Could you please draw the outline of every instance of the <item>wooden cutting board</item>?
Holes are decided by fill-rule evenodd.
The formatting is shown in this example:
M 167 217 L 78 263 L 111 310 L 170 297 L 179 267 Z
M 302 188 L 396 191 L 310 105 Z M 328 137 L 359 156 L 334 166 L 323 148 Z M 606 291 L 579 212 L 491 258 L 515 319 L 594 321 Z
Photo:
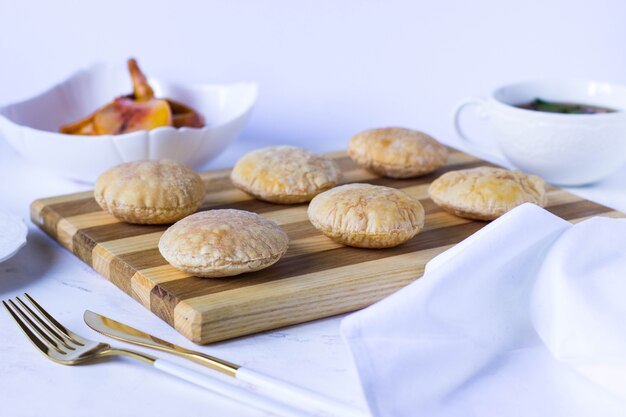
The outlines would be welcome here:
M 425 228 L 417 237 L 396 248 L 375 250 L 344 247 L 323 236 L 312 227 L 306 215 L 307 205 L 279 205 L 258 201 L 233 187 L 229 179 L 230 169 L 201 173 L 208 191 L 201 209 L 234 208 L 256 212 L 277 222 L 288 233 L 290 240 L 288 252 L 278 263 L 264 270 L 229 278 L 212 279 L 195 277 L 171 268 L 157 250 L 158 239 L 167 226 L 134 225 L 121 222 L 99 208 L 91 191 L 37 200 L 31 204 L 31 220 L 66 248 L 192 341 L 203 344 L 326 317 L 363 308 L 396 291 L 421 276 L 425 264 L 435 256 L 482 228 L 487 223 L 466 220 L 442 211 L 426 196 L 429 183 L 446 171 L 489 165 L 485 162 L 453 150 L 447 166 L 429 176 L 405 180 L 385 179 L 356 167 L 343 151 L 328 154 L 338 162 L 344 174 L 344 182 L 365 182 L 399 188 L 419 198 L 426 209 Z M 555 188 L 549 188 L 549 211 L 567 220 L 576 221 L 595 215 L 626 217 L 620 213 Z

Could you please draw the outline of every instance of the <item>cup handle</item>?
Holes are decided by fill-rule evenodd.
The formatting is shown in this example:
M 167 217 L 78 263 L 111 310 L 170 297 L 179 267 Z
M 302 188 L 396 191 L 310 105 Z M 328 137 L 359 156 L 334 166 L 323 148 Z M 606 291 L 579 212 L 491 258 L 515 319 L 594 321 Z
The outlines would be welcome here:
M 474 140 L 469 137 L 464 131 L 461 125 L 460 116 L 464 109 L 471 106 L 477 106 L 477 114 L 482 118 L 488 117 L 486 110 L 486 99 L 475 97 L 469 97 L 459 102 L 455 107 L 453 115 L 453 125 L 458 136 L 462 141 L 464 145 L 474 156 L 491 161 L 499 165 L 504 166 L 510 165 L 502 155 L 487 152 Z

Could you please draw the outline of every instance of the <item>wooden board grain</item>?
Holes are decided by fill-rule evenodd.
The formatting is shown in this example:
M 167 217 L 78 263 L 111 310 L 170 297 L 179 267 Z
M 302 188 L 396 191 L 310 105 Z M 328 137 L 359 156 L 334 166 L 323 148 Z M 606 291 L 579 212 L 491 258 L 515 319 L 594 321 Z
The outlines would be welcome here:
M 447 166 L 430 175 L 414 179 L 401 180 L 382 178 L 359 168 L 342 152 L 328 154 L 338 162 L 344 174 L 344 182 L 365 182 L 399 188 L 419 198 L 426 209 L 426 227 L 417 237 L 396 248 L 373 250 L 345 247 L 334 242 L 317 232 L 308 221 L 305 205 L 277 205 L 256 200 L 233 187 L 229 179 L 229 169 L 202 173 L 207 192 L 201 210 L 232 208 L 254 211 L 277 222 L 288 233 L 290 240 L 288 252 L 278 263 L 264 270 L 229 278 L 200 278 L 175 270 L 162 257 L 157 248 L 159 238 L 167 226 L 132 225 L 120 221 L 100 209 L 90 192 L 47 198 L 35 201 L 31 207 L 31 217 L 35 224 L 121 289 L 196 343 L 208 343 L 351 311 L 367 306 L 396 291 L 419 277 L 428 261 L 483 227 L 486 223 L 466 220 L 444 212 L 427 197 L 428 185 L 444 171 L 490 165 L 469 155 L 453 150 Z M 550 186 L 548 210 L 566 220 L 577 221 L 595 215 L 621 217 L 625 215 Z

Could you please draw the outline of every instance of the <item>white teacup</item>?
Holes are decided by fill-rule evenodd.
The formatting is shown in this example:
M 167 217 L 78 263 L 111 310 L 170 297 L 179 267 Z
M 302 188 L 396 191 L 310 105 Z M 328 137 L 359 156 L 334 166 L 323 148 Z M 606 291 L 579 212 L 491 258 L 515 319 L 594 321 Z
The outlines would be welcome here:
M 615 172 L 626 163 L 626 87 L 614 84 L 589 81 L 537 81 L 512 84 L 496 89 L 487 99 L 469 98 L 459 103 L 454 114 L 454 124 L 458 134 L 465 141 L 467 146 L 479 154 L 484 153 L 485 149 L 469 138 L 462 129 L 460 123 L 460 115 L 465 106 L 478 105 L 480 112 L 488 117 L 498 148 L 511 163 L 523 171 L 538 175 L 550 183 L 564 185 L 581 185 L 595 182 Z M 586 104 L 615 109 L 613 113 L 589 114 L 561 114 L 523 109 L 514 106 L 533 101 L 537 97 L 548 101 Z

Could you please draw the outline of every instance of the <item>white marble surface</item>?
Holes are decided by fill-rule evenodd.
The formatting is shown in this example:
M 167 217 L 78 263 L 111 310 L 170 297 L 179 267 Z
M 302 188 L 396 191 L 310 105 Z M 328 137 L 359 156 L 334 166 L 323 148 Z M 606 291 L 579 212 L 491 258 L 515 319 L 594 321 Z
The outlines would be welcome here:
M 27 292 L 37 299 L 64 324 L 83 336 L 99 340 L 106 339 L 89 328 L 82 322 L 82 311 L 89 309 L 110 316 L 178 344 L 205 352 L 355 404 L 364 404 L 356 374 L 339 334 L 339 317 L 322 320 L 203 347 L 196 346 L 37 229 L 30 223 L 28 244 L 14 257 L 0 264 L 0 299 L 6 299 Z M 0 396 L 3 400 L 1 416 L 84 416 L 88 409 L 91 416 L 171 415 L 197 415 L 207 413 L 223 416 L 260 416 L 264 414 L 167 376 L 141 363 L 124 359 L 76 367 L 62 366 L 47 360 L 33 347 L 2 307 L 0 314 Z M 84 190 L 90 187 L 51 177 L 25 162 L 0 141 L 0 206 L 28 219 L 28 203 L 40 196 Z M 114 346 L 125 344 L 109 340 Z
M 355 370 L 339 332 L 340 316 L 203 347 L 194 345 L 36 228 L 31 223 L 28 244 L 15 257 L 0 264 L 0 298 L 4 299 L 28 292 L 40 301 L 66 325 L 85 336 L 99 340 L 105 338 L 87 327 L 82 321 L 82 313 L 86 308 L 110 316 L 178 344 L 212 354 L 357 405 L 365 405 Z M 245 407 L 164 375 L 146 365 L 123 359 L 77 367 L 62 366 L 47 360 L 31 345 L 4 311 L 0 311 L 0 376 L 0 395 L 3 399 L 3 410 L 10 410 L 10 416 L 84 416 L 87 409 L 90 416 L 173 415 L 196 415 L 210 411 L 212 415 L 229 416 L 261 416 L 265 414 Z M 53 177 L 26 162 L 0 141 L 0 206 L 27 219 L 29 203 L 39 197 L 84 190 L 90 187 Z M 626 168 L 600 184 L 572 191 L 626 212 Z M 240 155 L 260 144 L 243 140 L 230 149 L 210 167 L 228 166 Z

